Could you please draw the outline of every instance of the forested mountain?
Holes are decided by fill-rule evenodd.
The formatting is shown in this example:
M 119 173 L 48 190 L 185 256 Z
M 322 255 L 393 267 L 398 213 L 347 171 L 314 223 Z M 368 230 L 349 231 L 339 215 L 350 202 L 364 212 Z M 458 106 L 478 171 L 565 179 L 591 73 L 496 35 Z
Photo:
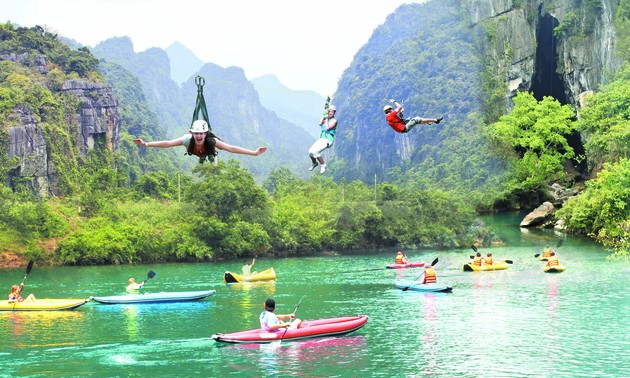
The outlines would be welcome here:
M 306 173 L 304 167 L 308 165 L 307 150 L 313 139 L 296 126 L 282 119 L 261 106 L 256 92 L 251 83 L 247 81 L 242 69 L 235 67 L 223 68 L 213 64 L 206 64 L 195 73 L 205 78 L 204 94 L 213 131 L 226 143 L 252 149 L 262 146 L 268 146 L 269 150 L 265 154 L 265 159 L 258 159 L 226 153 L 219 154 L 221 159 L 234 158 L 241 161 L 260 181 L 272 170 L 279 167 L 286 167 L 302 176 Z M 130 38 L 111 38 L 94 47 L 94 54 L 104 61 L 117 64 L 129 71 L 138 79 L 140 86 L 150 108 L 157 116 L 157 124 L 169 138 L 176 138 L 186 133 L 191 122 L 197 94 L 197 88 L 194 81 L 195 75 L 191 76 L 183 83 L 181 89 L 170 77 L 170 63 L 168 55 L 162 50 L 155 48 L 139 53 L 135 53 Z M 188 157 L 182 168 L 188 170 L 195 159 Z M 151 132 L 137 136 L 152 136 Z M 178 155 L 183 156 L 182 148 Z M 156 150 L 149 153 L 154 156 Z
M 536 187 L 521 188 L 515 183 L 514 170 L 487 136 L 486 125 L 495 122 L 514 107 L 513 99 L 519 92 L 531 91 L 538 101 L 550 95 L 562 105 L 579 106 L 579 100 L 606 80 L 606 73 L 614 72 L 620 64 L 611 47 L 614 42 L 613 20 L 619 0 L 594 1 L 564 0 L 521 2 L 489 2 L 446 0 L 400 6 L 373 34 L 367 44 L 360 49 L 343 75 L 335 96 L 341 121 L 335 146 L 334 174 L 337 179 L 388 180 L 424 188 L 438 188 L 466 193 L 481 207 L 512 208 L 536 206 L 545 188 L 539 180 Z M 404 100 L 405 116 L 446 117 L 440 125 L 420 125 L 408 134 L 396 134 L 385 122 L 382 110 L 391 98 Z M 569 130 L 562 136 L 578 157 L 584 154 L 580 136 Z M 587 177 L 584 160 L 574 159 L 567 161 Z
M 376 30 L 366 45 L 357 52 L 351 65 L 344 72 L 335 95 L 341 121 L 335 146 L 336 159 L 334 163 L 336 176 L 367 181 L 377 179 L 409 184 L 423 188 L 437 188 L 491 194 L 500 181 L 504 167 L 493 155 L 483 138 L 480 126 L 483 118 L 483 95 L 481 75 L 484 65 L 482 54 L 471 33 L 469 21 L 463 16 L 457 1 L 435 1 L 427 4 L 403 5 L 387 18 L 386 22 Z M 444 117 L 444 121 L 438 125 L 420 125 L 407 134 L 397 134 L 386 122 L 382 108 L 389 103 L 389 98 L 404 101 L 405 117 L 420 116 L 426 118 Z
M 261 104 L 265 107 L 275 112 L 281 117 L 302 128 L 314 138 L 318 138 L 320 133 L 320 128 L 318 123 L 323 111 L 325 100 L 322 96 L 313 91 L 307 90 L 294 90 L 290 89 L 280 82 L 276 76 L 272 75 L 264 75 L 264 76 L 250 80 L 254 86 L 259 95 Z
M 185 46 L 178 42 L 175 42 L 165 49 L 170 61 L 170 76 L 176 83 L 181 84 L 187 80 L 197 72 L 203 66 L 204 62 L 201 60 L 191 51 Z

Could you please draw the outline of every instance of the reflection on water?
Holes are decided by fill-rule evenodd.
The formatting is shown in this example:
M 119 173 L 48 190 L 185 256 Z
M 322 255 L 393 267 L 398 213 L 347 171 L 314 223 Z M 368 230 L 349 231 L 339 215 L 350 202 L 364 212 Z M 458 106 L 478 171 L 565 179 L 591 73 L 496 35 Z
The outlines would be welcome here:
M 85 314 L 79 311 L 36 311 L 30 312 L 18 311 L 16 312 L 0 312 L 0 334 L 10 334 L 12 346 L 19 348 L 27 346 L 31 347 L 36 346 L 43 346 L 48 347 L 53 346 L 74 345 L 75 343 L 71 336 L 77 332 L 75 326 L 80 326 L 84 318 Z M 60 338 L 55 336 L 59 332 L 63 332 L 65 337 Z
M 122 307 L 126 322 L 127 332 L 129 341 L 136 341 L 138 333 L 138 313 L 137 306 L 133 305 L 126 305 Z

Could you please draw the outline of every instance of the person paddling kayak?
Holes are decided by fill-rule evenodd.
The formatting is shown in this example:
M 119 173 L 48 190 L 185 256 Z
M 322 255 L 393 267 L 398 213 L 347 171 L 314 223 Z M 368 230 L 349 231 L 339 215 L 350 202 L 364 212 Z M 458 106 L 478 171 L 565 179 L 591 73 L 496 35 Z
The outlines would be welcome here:
M 26 299 L 22 298 L 21 293 L 23 291 L 24 287 L 24 283 L 23 282 L 19 285 L 21 286 L 15 285 L 13 285 L 12 288 L 11 292 L 8 297 L 9 303 L 20 302 L 32 302 L 36 300 L 35 296 L 33 294 L 29 294 Z
M 274 313 L 276 306 L 275 300 L 270 298 L 265 301 L 264 306 L 264 311 L 261 313 L 259 318 L 262 331 L 276 332 L 282 328 L 287 329 L 295 329 L 299 328 L 302 321 L 299 319 L 295 318 L 295 313 L 282 315 L 277 315 Z M 284 320 L 285 319 L 294 319 L 289 323 L 279 320 Z

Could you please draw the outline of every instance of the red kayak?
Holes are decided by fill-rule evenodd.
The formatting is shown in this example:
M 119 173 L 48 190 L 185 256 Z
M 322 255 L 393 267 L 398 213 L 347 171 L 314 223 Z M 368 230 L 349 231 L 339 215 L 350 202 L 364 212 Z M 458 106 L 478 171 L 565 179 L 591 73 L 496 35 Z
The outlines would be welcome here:
M 259 328 L 251 330 L 224 334 L 218 333 L 211 336 L 216 342 L 241 343 L 245 344 L 252 343 L 270 343 L 274 341 L 292 341 L 318 337 L 333 336 L 346 334 L 357 330 L 364 326 L 368 320 L 368 316 L 364 315 L 356 315 L 358 316 L 331 318 L 307 321 L 303 321 L 298 329 L 280 330 L 277 332 L 264 331 Z
M 407 262 L 409 263 L 401 264 L 396 264 L 396 263 L 388 265 L 386 268 L 389 269 L 402 269 L 407 268 L 422 267 L 426 264 L 423 262 Z

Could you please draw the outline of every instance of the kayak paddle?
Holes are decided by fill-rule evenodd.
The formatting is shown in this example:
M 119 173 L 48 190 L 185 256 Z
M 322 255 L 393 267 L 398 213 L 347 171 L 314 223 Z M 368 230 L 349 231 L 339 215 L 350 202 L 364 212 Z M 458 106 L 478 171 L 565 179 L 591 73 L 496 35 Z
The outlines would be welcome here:
M 423 275 L 424 275 L 424 271 L 422 274 L 415 279 L 414 279 L 410 285 L 403 288 L 402 291 L 406 291 L 409 290 L 410 286 L 414 284 L 412 283 L 416 281 Z M 430 266 L 432 267 L 436 265 L 438 262 L 438 258 L 436 257 L 433 261 Z
M 304 297 L 302 297 L 295 308 L 293 313 L 292 313 L 294 316 L 294 318 L 300 306 Z M 280 344 L 282 341 L 285 335 L 289 328 L 289 326 L 288 326 L 284 328 L 286 329 L 285 330 L 283 333 L 281 338 L 280 339 L 278 344 Z
M 19 287 L 18 295 L 21 293 L 22 287 L 28 275 L 31 271 L 33 267 L 34 263 L 34 261 L 32 260 L 30 260 L 27 266 L 25 275 Z M 13 307 L 14 309 L 17 303 L 18 303 L 17 299 L 16 299 L 13 305 Z
M 154 271 L 149 271 L 147 275 L 147 277 L 145 281 L 145 282 L 149 279 L 153 278 L 156 274 Z

